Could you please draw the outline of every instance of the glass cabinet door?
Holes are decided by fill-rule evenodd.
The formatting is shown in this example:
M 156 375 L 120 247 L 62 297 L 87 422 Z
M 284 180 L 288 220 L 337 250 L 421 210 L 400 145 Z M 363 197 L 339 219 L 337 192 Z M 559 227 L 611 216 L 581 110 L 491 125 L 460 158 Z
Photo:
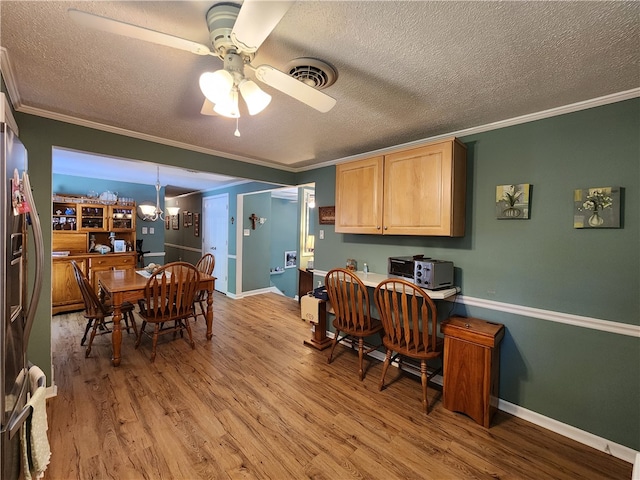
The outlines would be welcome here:
M 106 231 L 106 207 L 102 205 L 78 205 L 81 211 L 81 216 L 80 221 L 82 230 L 95 231 Z
M 110 231 L 129 231 L 135 229 L 135 207 L 121 206 L 110 206 Z
M 54 202 L 52 209 L 52 230 L 77 230 L 77 208 L 75 203 L 59 202 Z

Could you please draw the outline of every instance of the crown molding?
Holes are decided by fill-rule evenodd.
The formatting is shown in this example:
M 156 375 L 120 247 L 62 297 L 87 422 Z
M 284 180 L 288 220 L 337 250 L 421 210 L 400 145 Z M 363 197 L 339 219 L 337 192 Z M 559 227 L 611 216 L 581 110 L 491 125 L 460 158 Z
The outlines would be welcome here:
M 13 108 L 17 110 L 21 105 L 21 100 L 17 86 L 17 83 L 13 67 L 9 59 L 8 52 L 5 47 L 0 47 L 0 70 L 6 86 L 10 101 L 13 106 Z
M 341 163 L 390 153 L 397 150 L 418 147 L 428 143 L 453 137 L 462 137 L 522 124 L 584 110 L 640 97 L 640 87 L 629 90 L 546 110 L 499 121 L 483 125 L 451 132 L 381 149 L 329 161 L 297 169 L 298 172 L 311 170 Z
M 223 152 L 193 145 L 160 137 L 87 120 L 58 113 L 23 105 L 15 110 L 20 112 L 67 123 L 129 137 L 182 149 L 215 156 L 283 171 L 295 173 L 295 169 L 289 167 L 279 166 L 264 161 Z

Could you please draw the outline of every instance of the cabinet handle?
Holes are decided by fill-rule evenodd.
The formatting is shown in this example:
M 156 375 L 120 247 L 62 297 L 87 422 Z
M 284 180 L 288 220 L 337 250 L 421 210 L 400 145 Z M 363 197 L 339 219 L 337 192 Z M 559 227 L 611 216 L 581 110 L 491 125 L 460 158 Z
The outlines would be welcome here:
M 388 230 L 388 227 L 386 226 L 385 225 L 384 230 Z
M 380 230 L 381 227 L 379 225 L 375 228 L 378 230 Z

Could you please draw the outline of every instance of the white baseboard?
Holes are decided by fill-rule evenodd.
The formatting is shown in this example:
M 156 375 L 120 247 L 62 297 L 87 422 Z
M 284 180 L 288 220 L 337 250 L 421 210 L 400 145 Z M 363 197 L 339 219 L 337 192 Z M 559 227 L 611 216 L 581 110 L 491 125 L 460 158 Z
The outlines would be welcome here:
M 580 443 L 596 449 L 633 464 L 639 462 L 640 453 L 628 447 L 616 443 L 572 426 L 503 400 L 499 398 L 498 405 L 498 409 L 517 417 L 576 441 Z M 384 361 L 385 354 L 377 350 L 368 354 L 368 355 L 380 361 Z M 430 380 L 439 385 L 443 385 L 443 380 L 441 375 L 436 375 Z M 416 372 L 410 369 L 403 369 L 408 373 L 416 375 Z M 327 331 L 327 336 L 331 338 L 335 336 L 333 332 Z M 340 341 L 346 345 L 350 346 L 350 341 Z M 399 364 L 395 363 L 391 364 L 397 368 Z M 640 477 L 640 465 L 637 468 Z
M 601 451 L 628 462 L 632 464 L 639 453 L 630 448 L 624 446 L 564 423 L 558 421 L 501 399 L 499 399 L 498 408 L 505 412 L 544 428 Z

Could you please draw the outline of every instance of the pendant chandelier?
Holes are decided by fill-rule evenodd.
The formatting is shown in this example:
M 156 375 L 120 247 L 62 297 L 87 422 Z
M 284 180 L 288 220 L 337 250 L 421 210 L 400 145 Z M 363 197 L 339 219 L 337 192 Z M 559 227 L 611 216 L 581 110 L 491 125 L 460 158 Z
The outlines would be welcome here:
M 160 187 L 161 189 L 159 178 L 159 165 L 157 168 L 157 181 L 155 186 L 156 190 L 156 202 L 155 206 L 148 203 L 139 205 L 139 213 L 143 221 L 156 221 L 159 219 L 164 222 L 163 211 L 160 207 Z

